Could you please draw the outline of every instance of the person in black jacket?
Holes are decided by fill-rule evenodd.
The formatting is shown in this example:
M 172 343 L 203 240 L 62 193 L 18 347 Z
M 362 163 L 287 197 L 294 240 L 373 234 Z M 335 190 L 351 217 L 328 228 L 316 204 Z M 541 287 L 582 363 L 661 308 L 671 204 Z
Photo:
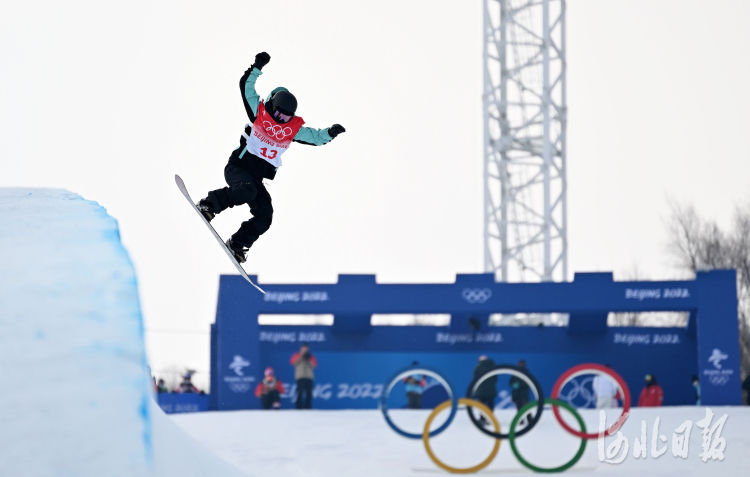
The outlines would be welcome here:
M 484 404 L 490 409 L 494 409 L 494 402 L 497 395 L 497 376 L 492 376 L 481 382 L 474 393 L 473 398 L 474 398 Z M 473 378 L 477 379 L 481 376 L 495 367 L 495 362 L 485 355 L 479 357 L 478 362 L 474 369 Z
M 521 378 L 514 375 L 509 379 L 509 385 L 511 388 L 511 397 L 517 409 L 519 410 L 529 402 L 531 397 L 531 391 L 527 382 Z M 518 368 L 526 369 L 526 361 L 522 358 L 518 363 Z M 522 418 L 520 422 L 523 426 L 525 422 L 525 418 Z
M 271 226 L 273 211 L 271 197 L 263 183 L 263 179 L 272 180 L 282 163 L 281 157 L 293 142 L 311 145 L 324 145 L 346 130 L 338 123 L 328 128 L 316 129 L 303 126 L 305 121 L 296 114 L 297 98 L 283 86 L 272 90 L 264 102 L 254 88 L 263 67 L 269 63 L 270 55 L 264 51 L 255 55 L 255 61 L 239 80 L 245 109 L 251 124 L 247 124 L 240 139 L 240 145 L 231 155 L 223 173 L 228 186 L 210 192 L 195 205 L 209 222 L 218 214 L 228 208 L 245 204 L 249 205 L 252 216 L 250 220 L 243 222 L 240 229 L 225 243 L 239 263 L 245 262 L 248 249 Z
M 474 392 L 472 397 L 487 406 L 490 410 L 494 410 L 494 402 L 497 395 L 497 376 L 491 376 L 481 382 Z M 495 367 L 495 362 L 485 355 L 480 355 L 478 362 L 474 369 L 473 377 L 474 381 Z M 482 414 L 479 419 L 479 423 L 483 426 L 489 425 L 489 421 Z

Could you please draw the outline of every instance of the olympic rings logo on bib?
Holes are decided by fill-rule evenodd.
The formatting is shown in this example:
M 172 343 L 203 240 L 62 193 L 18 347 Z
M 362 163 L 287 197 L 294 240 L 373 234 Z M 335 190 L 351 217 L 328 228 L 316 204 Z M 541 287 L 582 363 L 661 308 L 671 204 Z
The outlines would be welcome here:
M 283 127 L 279 125 L 275 125 L 268 121 L 263 121 L 263 125 L 265 132 L 278 141 L 282 141 L 293 133 L 293 129 L 287 126 Z
M 498 365 L 473 379 L 468 389 L 466 398 L 458 398 L 446 379 L 435 370 L 419 366 L 411 366 L 399 371 L 384 385 L 380 408 L 389 427 L 402 436 L 414 439 L 422 439 L 426 451 L 430 459 L 439 467 L 453 473 L 472 473 L 481 470 L 493 461 L 498 452 L 501 439 L 507 438 L 510 444 L 512 453 L 522 465 L 535 472 L 561 472 L 568 469 L 577 463 L 584 453 L 587 441 L 611 435 L 623 425 L 628 416 L 631 404 L 630 392 L 623 378 L 611 368 L 595 363 L 584 363 L 566 370 L 556 381 L 550 398 L 545 398 L 538 380 L 524 368 L 512 365 Z M 561 391 L 567 383 L 578 376 L 592 372 L 606 374 L 616 382 L 623 399 L 623 409 L 619 419 L 607 429 L 599 433 L 588 433 L 583 419 L 573 405 L 559 398 Z M 400 428 L 393 422 L 388 413 L 387 399 L 397 383 L 411 376 L 420 375 L 432 377 L 446 389 L 449 399 L 434 408 L 427 419 L 421 433 L 408 432 Z M 475 427 L 485 434 L 495 439 L 495 443 L 490 455 L 477 465 L 464 468 L 451 467 L 440 460 L 434 453 L 429 443 L 429 439 L 446 430 L 455 417 L 459 404 L 466 406 L 469 416 Z M 569 433 L 579 438 L 581 442 L 575 454 L 568 462 L 556 467 L 541 467 L 531 463 L 521 455 L 516 444 L 516 439 L 531 431 L 539 421 L 545 404 L 551 406 L 556 420 Z M 491 409 L 474 398 L 482 383 L 500 374 L 510 374 L 524 382 L 536 394 L 536 398 L 522 406 L 515 415 L 507 432 L 503 433 Z M 436 429 L 429 429 L 437 414 L 450 407 L 450 412 L 445 422 Z M 573 415 L 580 429 L 574 429 L 561 418 L 560 408 Z M 474 414 L 474 409 L 478 409 L 489 418 L 494 430 L 488 429 Z M 516 430 L 525 416 L 526 424 L 523 428 Z M 536 410 L 533 415 L 527 416 L 531 410 Z

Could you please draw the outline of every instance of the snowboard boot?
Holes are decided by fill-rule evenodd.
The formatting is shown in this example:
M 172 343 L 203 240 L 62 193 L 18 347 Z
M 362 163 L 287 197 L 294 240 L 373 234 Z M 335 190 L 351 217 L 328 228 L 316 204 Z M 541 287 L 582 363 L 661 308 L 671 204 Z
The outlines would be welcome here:
M 202 199 L 195 205 L 207 221 L 209 222 L 217 215 L 213 212 L 209 202 L 207 199 Z
M 248 252 L 249 248 L 234 242 L 231 237 L 226 241 L 226 245 L 232 253 L 234 257 L 238 263 L 244 263 L 246 260 L 246 253 Z

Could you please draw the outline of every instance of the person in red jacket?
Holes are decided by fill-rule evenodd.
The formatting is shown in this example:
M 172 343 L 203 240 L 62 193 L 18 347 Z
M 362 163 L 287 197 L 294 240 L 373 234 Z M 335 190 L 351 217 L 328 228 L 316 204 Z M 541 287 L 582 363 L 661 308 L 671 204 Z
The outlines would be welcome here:
M 663 402 L 663 391 L 657 382 L 654 376 L 650 374 L 645 375 L 646 384 L 640 394 L 638 402 L 638 406 L 649 407 L 654 407 L 661 406 Z
M 272 367 L 266 367 L 264 374 L 264 378 L 258 385 L 255 390 L 256 397 L 260 398 L 263 409 L 279 409 L 281 406 L 280 397 L 285 391 L 283 384 L 276 378 Z

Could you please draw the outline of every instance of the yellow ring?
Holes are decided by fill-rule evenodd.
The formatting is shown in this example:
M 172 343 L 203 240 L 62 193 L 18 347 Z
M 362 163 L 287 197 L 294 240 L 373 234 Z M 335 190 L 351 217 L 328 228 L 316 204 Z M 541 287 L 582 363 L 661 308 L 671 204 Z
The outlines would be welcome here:
M 475 473 L 489 465 L 496 456 L 500 447 L 500 439 L 495 439 L 495 443 L 490 455 L 476 466 L 465 468 L 452 467 L 444 463 L 437 458 L 430 447 L 429 441 L 431 424 L 435 417 L 442 411 L 452 405 L 452 400 L 447 400 L 436 407 L 427 418 L 422 435 L 422 439 L 427 453 L 430 458 L 436 465 L 445 470 L 452 473 Z M 459 405 L 475 407 L 484 413 L 492 422 L 496 433 L 500 433 L 500 425 L 493 413 L 487 406 L 475 400 L 467 398 L 459 398 Z

